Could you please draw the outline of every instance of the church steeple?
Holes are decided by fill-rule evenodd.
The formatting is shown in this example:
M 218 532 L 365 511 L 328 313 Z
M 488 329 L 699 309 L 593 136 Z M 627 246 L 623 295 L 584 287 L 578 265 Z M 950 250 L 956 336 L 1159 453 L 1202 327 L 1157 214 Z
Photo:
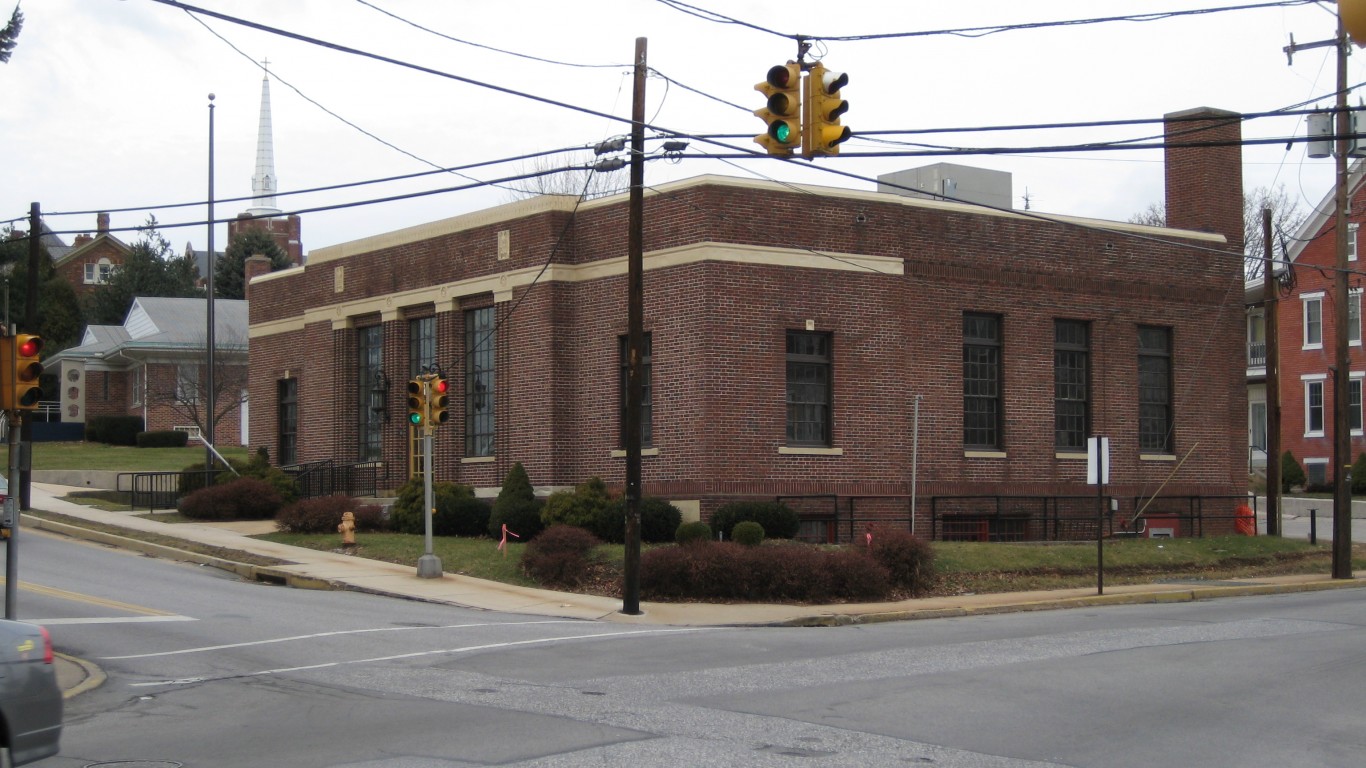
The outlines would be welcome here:
M 246 212 L 252 215 L 277 215 L 281 212 L 276 205 L 277 180 L 274 167 L 272 126 L 270 106 L 269 75 L 267 68 L 262 84 L 261 100 L 255 170 L 252 180 L 253 206 Z M 262 62 L 263 66 L 268 68 L 268 60 Z

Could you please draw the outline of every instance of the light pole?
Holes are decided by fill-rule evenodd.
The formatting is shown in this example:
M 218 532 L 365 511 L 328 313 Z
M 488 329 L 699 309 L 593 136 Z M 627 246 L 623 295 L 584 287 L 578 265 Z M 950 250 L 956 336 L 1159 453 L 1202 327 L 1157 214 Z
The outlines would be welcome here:
M 206 452 L 205 465 L 207 470 L 212 470 L 214 459 L 214 423 L 215 399 L 214 395 L 215 379 L 214 371 L 216 342 L 215 336 L 214 257 L 214 104 L 215 95 L 211 92 L 208 96 L 209 101 L 208 150 L 208 180 L 207 219 L 208 229 L 206 267 L 207 322 L 206 335 L 206 373 L 205 412 L 202 433 Z

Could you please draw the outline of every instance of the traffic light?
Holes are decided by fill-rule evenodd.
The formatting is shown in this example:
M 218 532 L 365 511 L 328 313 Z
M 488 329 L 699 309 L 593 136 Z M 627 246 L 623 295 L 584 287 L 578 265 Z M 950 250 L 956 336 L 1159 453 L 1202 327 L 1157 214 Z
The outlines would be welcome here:
M 824 65 L 817 63 L 811 66 L 804 85 L 806 109 L 802 138 L 803 156 L 809 158 L 819 155 L 837 155 L 839 151 L 838 145 L 851 137 L 852 133 L 848 127 L 841 125 L 840 117 L 848 110 L 849 103 L 841 98 L 840 89 L 849 82 L 847 74 L 827 70 Z
M 754 141 L 764 147 L 770 155 L 789 156 L 793 149 L 801 147 L 801 66 L 793 61 L 783 65 L 775 65 L 769 69 L 765 82 L 756 84 L 755 89 L 768 97 L 766 106 L 752 113 L 764 120 L 766 127 L 765 133 L 754 137 Z
M 408 408 L 408 421 L 411 426 L 420 427 L 427 423 L 428 401 L 425 382 L 420 378 L 414 378 L 408 382 L 408 396 L 407 400 Z
M 41 337 L 28 334 L 18 334 L 13 338 L 14 363 L 13 408 L 28 410 L 37 410 L 42 397 L 40 377 L 43 371 L 40 356 L 44 343 Z
M 1344 29 L 1353 43 L 1360 45 L 1366 44 L 1366 0 L 1337 0 L 1338 12 Z
M 445 424 L 449 418 L 447 410 L 449 400 L 448 393 L 449 384 L 446 378 L 439 376 L 431 380 L 430 413 L 430 421 L 434 428 Z

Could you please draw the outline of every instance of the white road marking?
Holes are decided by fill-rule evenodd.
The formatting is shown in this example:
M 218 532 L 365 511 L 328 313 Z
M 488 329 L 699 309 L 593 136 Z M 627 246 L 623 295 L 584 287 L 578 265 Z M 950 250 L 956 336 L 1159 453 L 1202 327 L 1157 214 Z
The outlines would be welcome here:
M 502 626 L 515 626 L 549 624 L 585 624 L 580 620 L 535 620 L 537 621 L 472 623 L 438 626 L 394 627 L 383 627 L 333 631 L 259 640 L 150 653 L 102 657 L 103 660 L 124 660 L 199 653 L 313 639 L 336 636 L 385 632 L 406 632 Z

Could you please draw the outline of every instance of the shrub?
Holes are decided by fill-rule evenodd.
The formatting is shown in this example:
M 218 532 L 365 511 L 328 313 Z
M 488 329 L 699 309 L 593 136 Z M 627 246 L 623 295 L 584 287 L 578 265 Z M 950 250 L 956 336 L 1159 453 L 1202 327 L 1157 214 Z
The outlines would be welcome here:
M 687 599 L 820 602 L 849 599 L 877 599 L 885 596 L 891 583 L 886 569 L 867 554 L 854 549 L 828 550 L 790 543 L 763 547 L 747 547 L 734 542 L 698 542 L 693 545 L 650 549 L 642 554 L 640 577 L 642 594 L 651 599 Z
M 676 542 L 681 545 L 697 542 L 709 542 L 712 537 L 712 530 L 707 523 L 699 521 L 693 521 L 680 524 L 676 530 L 675 535 Z
M 298 497 L 297 487 L 292 477 L 279 468 L 269 465 L 266 451 L 263 447 L 258 449 L 244 465 L 239 462 L 231 463 L 240 476 L 257 478 L 271 485 L 280 495 L 285 504 L 293 503 Z M 229 482 L 235 476 L 230 472 L 217 475 L 217 483 Z
M 115 445 L 133 446 L 137 444 L 137 435 L 145 430 L 143 417 L 137 416 L 111 416 L 94 416 L 88 424 L 86 432 L 87 440 Z
M 732 540 L 739 544 L 746 546 L 759 546 L 765 538 L 765 531 L 759 523 L 752 521 L 743 521 L 736 524 L 732 531 Z
M 540 514 L 541 502 L 536 499 L 528 475 L 519 461 L 514 464 L 505 478 L 499 494 L 492 508 L 487 527 L 490 537 L 501 539 L 501 529 L 504 524 L 512 531 L 518 534 L 522 540 L 528 542 L 543 530 Z
M 137 433 L 135 440 L 137 447 L 141 448 L 184 447 L 188 444 L 188 432 L 177 430 L 165 430 L 163 431 L 146 431 Z
M 714 530 L 722 534 L 726 540 L 733 537 L 733 528 L 738 522 L 751 521 L 759 523 L 763 528 L 767 536 L 772 538 L 791 539 L 797 535 L 799 528 L 799 517 L 796 511 L 780 502 L 749 502 L 735 502 L 723 505 L 712 516 L 711 524 Z
M 446 482 L 438 482 L 433 484 L 433 503 L 436 511 L 432 521 L 433 536 L 482 536 L 487 528 L 489 516 L 489 505 L 475 497 L 473 489 L 469 486 Z M 391 509 L 390 517 L 392 528 L 399 532 L 413 534 L 425 534 L 425 482 L 421 477 L 411 479 L 400 488 Z
M 551 494 L 540 511 L 541 521 L 546 528 L 556 525 L 569 525 L 586 529 L 601 537 L 606 538 L 601 531 L 612 528 L 609 517 L 613 505 L 606 484 L 598 477 L 592 477 L 572 490 L 562 490 Z
M 239 478 L 227 483 L 202 488 L 182 498 L 178 507 L 181 514 L 192 519 L 213 520 L 235 520 L 272 519 L 283 505 L 280 496 L 268 483 L 255 478 Z
M 646 543 L 665 543 L 674 541 L 676 532 L 682 521 L 682 513 L 666 500 L 649 496 L 642 498 L 640 505 L 640 530 L 641 540 Z M 625 541 L 626 500 L 621 498 L 613 501 L 600 519 L 593 532 L 606 542 L 619 544 Z
M 1304 486 L 1308 480 L 1301 465 L 1294 457 L 1291 451 L 1286 450 L 1281 456 L 1281 489 L 1283 493 L 1289 493 L 1294 486 Z
M 1366 494 L 1366 453 L 1362 453 L 1358 455 L 1351 468 L 1351 490 L 1353 495 Z
M 587 530 L 576 526 L 558 524 L 549 527 L 527 545 L 522 555 L 521 564 L 528 575 L 545 585 L 571 587 L 577 586 L 589 578 L 592 561 L 592 551 L 602 542 Z
M 275 516 L 276 528 L 282 532 L 299 533 L 335 533 L 344 513 L 348 511 L 352 512 L 355 518 L 356 532 L 384 530 L 386 523 L 379 506 L 371 504 L 359 504 L 356 499 L 342 494 L 327 497 L 303 500 L 283 507 Z
M 893 586 L 905 589 L 915 594 L 925 591 L 933 581 L 934 575 L 933 565 L 934 552 L 928 544 L 906 531 L 898 529 L 880 528 L 873 531 L 870 552 L 873 558 L 887 570 Z

